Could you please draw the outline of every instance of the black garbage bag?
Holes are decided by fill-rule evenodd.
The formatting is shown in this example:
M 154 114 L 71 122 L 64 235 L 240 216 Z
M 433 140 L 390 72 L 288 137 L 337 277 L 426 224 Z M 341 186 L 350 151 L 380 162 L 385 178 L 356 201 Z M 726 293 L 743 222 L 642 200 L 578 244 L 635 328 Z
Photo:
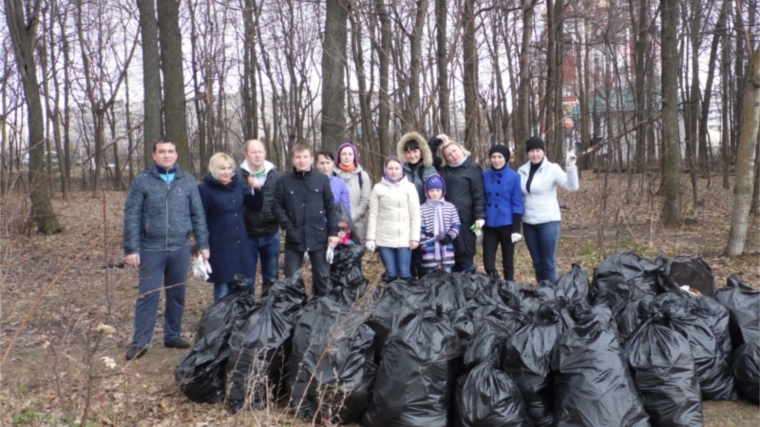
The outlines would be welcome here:
M 255 308 L 248 313 L 238 322 L 229 339 L 230 355 L 227 365 L 228 387 L 227 402 L 233 412 L 237 412 L 244 408 L 257 410 L 275 401 L 281 386 L 281 378 L 287 357 L 293 325 L 292 315 L 284 314 L 276 309 L 276 295 L 271 294 L 259 302 Z
M 426 275 L 419 280 L 417 286 L 429 291 L 426 299 L 425 304 L 432 307 L 436 307 L 438 311 L 446 315 L 450 315 L 454 311 L 465 305 L 466 301 L 460 289 L 455 284 L 454 276 L 466 276 L 458 278 L 460 282 L 469 280 L 468 276 L 473 274 L 468 272 L 451 274 L 441 270 L 439 270 Z
M 550 367 L 552 355 L 561 330 L 558 312 L 550 308 L 540 312 L 544 317 L 533 323 L 527 324 L 518 330 L 507 340 L 502 368 L 513 380 L 522 394 L 528 416 L 537 426 L 546 427 L 553 425 L 554 415 L 554 397 L 552 392 L 553 378 Z
M 543 282 L 535 286 L 527 286 L 519 289 L 520 301 L 520 311 L 527 315 L 535 321 L 539 321 L 543 318 L 539 311 L 548 304 L 556 304 L 556 288 L 547 282 Z
M 180 360 L 174 374 L 177 383 L 182 391 L 190 400 L 201 403 L 217 403 L 223 401 L 225 394 L 225 371 L 230 352 L 228 340 L 237 319 L 254 306 L 254 295 L 249 291 L 246 280 L 237 280 L 237 285 L 232 292 L 206 309 L 202 315 L 194 342 L 192 350 Z
M 668 260 L 665 264 L 665 274 L 669 275 L 679 287 L 687 285 L 691 288 L 699 291 L 702 295 L 714 297 L 716 291 L 715 278 L 714 273 L 710 265 L 699 257 L 685 256 L 676 256 L 672 260 Z
M 497 366 L 501 366 L 506 342 L 511 335 L 529 322 L 528 317 L 519 312 L 510 310 L 502 306 L 486 306 L 475 309 L 472 316 L 473 334 L 462 342 L 465 349 L 464 358 L 464 366 L 470 369 L 483 362 L 490 360 Z
M 730 369 L 730 352 L 726 352 L 726 346 L 717 339 L 711 327 L 712 320 L 705 317 L 696 305 L 694 300 L 684 296 L 684 294 L 664 293 L 656 297 L 653 302 L 653 307 L 667 319 L 667 326 L 682 334 L 688 341 L 691 348 L 695 366 L 699 379 L 701 393 L 704 400 L 736 400 L 736 394 Z
M 363 275 L 361 270 L 358 266 L 358 262 L 361 258 L 364 252 L 364 247 L 356 245 L 353 246 L 338 244 L 335 249 L 333 262 L 330 269 L 330 277 L 334 289 L 339 287 L 341 295 L 341 301 L 345 302 L 349 307 L 357 300 L 363 296 L 368 282 Z
M 466 301 L 474 301 L 480 295 L 485 294 L 492 297 L 496 294 L 495 283 L 490 276 L 475 272 L 458 272 L 451 275 L 455 286 Z
M 456 390 L 456 425 L 462 427 L 532 427 L 533 425 L 525 410 L 525 405 L 520 391 L 510 377 L 505 373 L 495 368 L 492 361 L 484 361 L 471 370 L 469 374 L 458 379 Z
M 663 320 L 660 313 L 650 312 L 651 318 L 643 323 L 630 337 L 623 349 L 624 354 L 630 365 L 635 386 L 641 396 L 644 407 L 653 425 L 683 427 L 700 426 L 704 424 L 699 384 L 689 343 L 681 334 L 662 324 Z
M 639 299 L 631 300 L 620 308 L 613 315 L 616 320 L 618 337 L 621 344 L 625 343 L 630 335 L 640 326 L 644 319 L 642 319 L 643 313 L 656 297 L 652 294 L 648 294 Z
M 303 269 L 298 269 L 292 276 L 280 281 L 274 283 L 262 294 L 261 298 L 273 297 L 272 305 L 274 304 L 273 308 L 280 313 L 288 316 L 296 313 L 304 307 L 307 297 L 305 290 L 305 286 L 302 275 Z
M 570 310 L 576 323 L 574 327 L 564 331 L 557 341 L 551 365 L 554 376 L 554 395 L 556 400 L 554 425 L 573 425 L 590 427 L 601 426 L 649 426 L 649 421 L 629 373 L 627 362 L 623 359 L 611 317 L 597 311 L 593 308 L 579 305 Z
M 716 291 L 715 298 L 729 310 L 730 316 L 729 328 L 734 349 L 746 343 L 760 341 L 760 289 L 756 289 L 746 285 L 735 275 L 732 274 L 727 280 L 726 286 Z
M 405 281 L 395 281 L 385 284 L 379 285 L 375 288 L 374 295 L 370 316 L 366 323 L 375 331 L 375 350 L 376 352 L 375 363 L 379 363 L 384 344 L 391 330 L 394 316 L 402 312 L 408 307 L 414 307 L 427 298 L 428 290 L 421 286 L 409 286 Z
M 753 341 L 742 345 L 735 351 L 732 370 L 735 380 L 736 386 L 744 396 L 755 403 L 760 404 L 760 341 Z
M 572 269 L 558 278 L 554 286 L 556 290 L 555 296 L 558 300 L 562 300 L 568 303 L 576 301 L 581 301 L 586 302 L 588 297 L 589 287 L 589 281 L 588 276 L 578 264 L 572 264 Z
M 455 385 L 456 371 L 462 352 L 460 342 L 447 316 L 437 314 L 429 308 L 402 313 L 394 323 L 393 331 L 385 345 L 377 375 L 370 405 L 362 421 L 364 427 L 398 427 L 407 426 L 446 427 Z
M 293 348 L 289 369 L 295 380 L 291 390 L 290 406 L 298 411 L 299 416 L 307 421 L 334 423 L 354 423 L 360 421 L 368 406 L 376 370 L 374 362 L 374 332 L 364 322 L 364 314 L 360 312 L 349 312 L 338 304 L 325 297 L 309 303 L 297 321 L 294 333 Z M 307 331 L 309 335 L 308 344 L 304 339 Z M 304 354 L 296 360 L 296 354 Z
M 647 293 L 660 294 L 663 290 L 660 285 L 662 272 L 661 266 L 649 259 L 641 257 L 634 253 L 627 252 L 611 255 L 595 268 L 593 284 L 590 290 L 592 301 L 607 293 L 620 293 L 625 301 L 639 298 Z

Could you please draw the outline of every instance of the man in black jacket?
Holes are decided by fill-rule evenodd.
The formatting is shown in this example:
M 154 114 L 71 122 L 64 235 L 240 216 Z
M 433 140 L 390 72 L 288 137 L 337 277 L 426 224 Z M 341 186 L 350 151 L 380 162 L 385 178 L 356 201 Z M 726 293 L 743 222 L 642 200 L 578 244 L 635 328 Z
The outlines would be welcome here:
M 265 292 L 278 277 L 280 242 L 279 224 L 273 213 L 274 193 L 277 183 L 281 175 L 275 168 L 274 164 L 266 160 L 266 150 L 264 145 L 261 141 L 253 139 L 246 141 L 244 149 L 245 159 L 238 170 L 239 180 L 244 186 L 246 200 L 252 200 L 252 208 L 244 207 L 244 219 L 249 242 L 253 256 L 252 262 L 254 273 L 260 258 L 262 281 L 262 288 Z M 255 286 L 255 274 L 253 280 L 249 284 L 252 292 Z
M 311 147 L 304 143 L 299 143 L 291 150 L 291 160 L 294 167 L 292 172 L 283 175 L 277 183 L 274 198 L 273 212 L 281 227 L 286 230 L 286 237 L 284 267 L 286 277 L 290 277 L 301 267 L 305 252 L 308 253 L 312 265 L 313 289 L 314 296 L 325 296 L 331 291 L 330 276 L 330 263 L 328 259 L 328 244 L 332 249 L 339 243 L 338 232 L 339 213 L 334 201 L 329 179 L 325 174 L 312 170 L 313 156 Z

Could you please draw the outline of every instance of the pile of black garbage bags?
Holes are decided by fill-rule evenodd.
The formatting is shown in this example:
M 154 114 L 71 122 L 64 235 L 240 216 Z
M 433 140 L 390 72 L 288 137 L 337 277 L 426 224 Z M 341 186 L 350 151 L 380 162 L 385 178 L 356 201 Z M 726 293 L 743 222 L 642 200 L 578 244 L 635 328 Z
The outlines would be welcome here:
M 696 426 L 703 425 L 702 401 L 747 399 L 760 404 L 760 292 L 731 275 L 726 286 L 716 290 L 712 268 L 696 257 L 646 259 L 630 252 L 608 256 L 595 270 L 592 281 L 577 264 L 554 283 L 525 286 L 476 273 L 433 273 L 417 281 L 395 281 L 370 287 L 356 265 L 364 249 L 339 245 L 331 272 L 333 291 L 329 296 L 307 300 L 300 273 L 275 284 L 256 301 L 242 281 L 237 290 L 204 311 L 192 351 L 180 361 L 174 375 L 184 394 L 195 402 L 224 403 L 234 412 L 287 403 L 305 422 L 359 424 L 369 427 L 410 426 Z

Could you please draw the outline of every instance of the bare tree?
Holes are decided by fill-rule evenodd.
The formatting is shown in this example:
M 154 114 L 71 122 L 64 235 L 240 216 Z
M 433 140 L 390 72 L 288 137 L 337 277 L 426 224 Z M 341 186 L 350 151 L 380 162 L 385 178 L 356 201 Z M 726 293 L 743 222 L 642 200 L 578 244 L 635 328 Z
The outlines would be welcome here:
M 47 192 L 46 181 L 47 177 L 43 174 L 44 136 L 44 118 L 40 95 L 40 89 L 36 75 L 37 69 L 34 57 L 34 45 L 39 21 L 41 1 L 36 1 L 27 5 L 28 16 L 25 16 L 25 7 L 21 0 L 5 0 L 5 12 L 19 74 L 22 80 L 27 107 L 30 150 L 29 159 L 29 180 L 31 184 L 32 219 L 37 223 L 37 231 L 48 235 L 63 231 L 55 214 Z
M 326 8 L 325 29 L 322 50 L 322 107 L 321 124 L 322 146 L 327 149 L 334 150 L 339 146 L 345 136 L 345 84 L 344 80 L 346 61 L 347 37 L 347 22 L 348 14 L 346 0 L 326 0 Z
M 664 200 L 662 217 L 664 225 L 671 226 L 680 226 L 682 222 L 680 187 L 680 165 L 681 159 L 677 104 L 677 73 L 663 71 L 662 76 L 662 102 L 663 118 L 662 132 L 663 148 L 662 185 Z M 678 12 L 679 0 L 661 0 L 661 30 L 662 70 L 673 70 L 678 69 L 678 49 L 677 44 Z
M 191 173 L 194 169 L 191 161 L 187 131 L 187 124 L 185 112 L 185 100 L 182 49 L 182 41 L 179 20 L 179 0 L 158 0 L 159 37 L 161 58 L 161 69 L 163 74 L 164 120 L 166 136 L 177 145 L 178 153 L 178 162 L 182 168 Z
M 756 146 L 758 142 L 758 130 L 760 126 L 760 48 L 758 48 L 751 58 L 748 68 L 744 101 L 744 117 L 738 145 L 736 179 L 734 187 L 734 205 L 728 243 L 724 253 L 729 256 L 737 256 L 742 254 L 748 228 L 748 219 L 753 191 L 756 154 Z
M 160 139 L 162 131 L 161 89 L 160 72 L 160 59 L 158 47 L 158 27 L 156 17 L 155 0 L 138 0 L 139 18 L 142 42 L 143 94 L 143 109 L 144 123 L 143 140 L 144 166 L 149 167 L 152 163 L 152 144 Z

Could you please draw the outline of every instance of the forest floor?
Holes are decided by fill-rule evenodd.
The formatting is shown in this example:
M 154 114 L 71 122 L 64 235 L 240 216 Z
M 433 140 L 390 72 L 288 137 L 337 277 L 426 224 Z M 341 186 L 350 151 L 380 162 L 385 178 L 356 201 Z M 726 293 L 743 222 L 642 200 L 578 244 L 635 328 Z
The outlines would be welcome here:
M 14 209 L 27 203 L 23 197 L 6 196 L 2 199 L 3 229 L 0 249 L 2 274 L 0 341 L 1 372 L 0 385 L 0 425 L 77 425 L 87 410 L 88 426 L 102 425 L 135 426 L 302 425 L 287 409 L 231 415 L 223 405 L 196 404 L 185 400 L 174 383 L 173 372 L 184 351 L 162 347 L 161 313 L 152 345 L 144 357 L 128 363 L 123 358 L 131 339 L 137 273 L 134 269 L 120 268 L 124 192 L 107 192 L 104 201 L 90 198 L 90 193 L 72 193 L 66 201 L 55 197 L 52 202 L 65 233 L 51 236 L 11 234 L 18 223 Z M 646 257 L 686 255 L 698 255 L 713 267 L 718 287 L 724 285 L 729 274 L 736 274 L 747 284 L 760 288 L 760 228 L 757 217 L 752 221 L 743 257 L 727 258 L 721 255 L 729 232 L 733 197 L 732 192 L 721 187 L 719 178 L 713 178 L 710 190 L 705 179 L 699 182 L 699 202 L 695 207 L 687 175 L 682 176 L 683 227 L 665 229 L 659 222 L 662 199 L 654 195 L 657 183 L 644 176 L 635 176 L 629 186 L 628 176 L 613 174 L 607 178 L 584 171 L 578 193 L 559 192 L 563 216 L 558 262 L 560 275 L 576 262 L 592 276 L 594 268 L 609 254 L 632 251 Z M 746 402 L 704 402 L 705 426 L 760 426 L 760 407 Z M 183 337 L 191 342 L 203 311 L 212 301 L 212 286 L 192 277 L 188 282 Z M 527 283 L 534 281 L 528 252 L 523 242 L 516 247 L 516 282 Z M 372 284 L 377 282 L 382 271 L 379 256 L 368 254 L 364 258 L 365 274 Z M 102 324 L 114 327 L 115 332 L 101 335 L 96 329 Z

